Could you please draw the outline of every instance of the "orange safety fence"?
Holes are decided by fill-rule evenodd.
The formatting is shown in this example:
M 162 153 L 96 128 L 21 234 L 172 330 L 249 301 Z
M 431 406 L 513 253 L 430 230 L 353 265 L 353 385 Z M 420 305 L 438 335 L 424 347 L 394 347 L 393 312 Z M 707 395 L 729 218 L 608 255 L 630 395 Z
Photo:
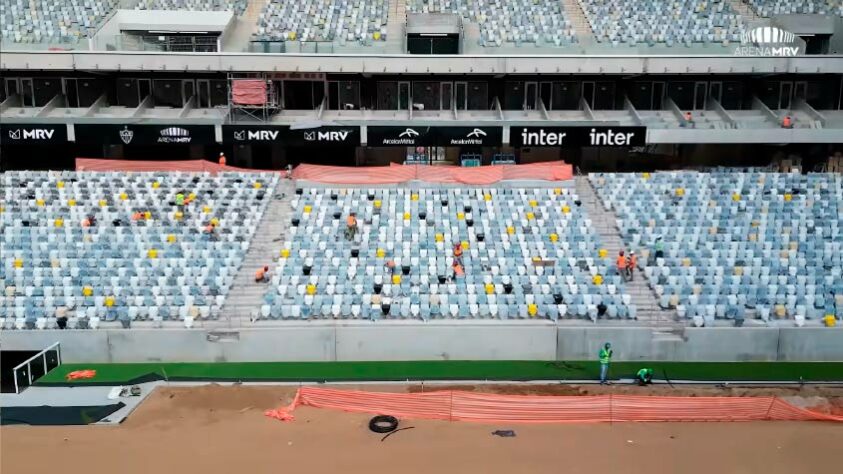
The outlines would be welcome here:
M 297 166 L 293 172 L 293 178 L 327 184 L 395 184 L 415 180 L 434 183 L 446 183 L 477 185 L 493 184 L 505 180 L 527 180 L 560 181 L 573 179 L 573 166 L 560 161 L 549 162 L 520 165 L 499 165 L 475 167 L 412 165 L 393 164 L 389 166 L 373 167 L 347 167 L 304 164 Z
M 253 172 L 274 171 L 241 168 L 224 165 L 205 160 L 130 160 L 83 158 L 76 158 L 76 171 L 109 172 L 119 171 L 126 172 L 209 172 L 213 173 L 222 172 Z
M 637 422 L 728 421 L 832 421 L 843 422 L 843 417 L 815 412 L 794 406 L 777 397 L 674 397 L 615 395 L 581 396 L 501 395 L 444 390 L 422 393 L 392 393 L 353 391 L 307 387 L 301 387 L 289 406 L 265 412 L 266 416 L 288 421 L 293 419 L 292 411 L 298 406 L 336 409 L 352 412 L 392 415 L 400 418 L 497 423 L 501 422 L 530 424 L 553 423 Z

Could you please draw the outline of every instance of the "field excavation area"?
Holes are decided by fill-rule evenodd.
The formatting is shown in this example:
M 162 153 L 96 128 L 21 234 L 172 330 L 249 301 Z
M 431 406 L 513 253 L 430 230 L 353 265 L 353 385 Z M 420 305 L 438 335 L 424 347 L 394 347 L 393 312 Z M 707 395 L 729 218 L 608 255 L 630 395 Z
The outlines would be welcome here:
M 5 474 L 60 472 L 73 474 L 173 472 L 221 473 L 275 473 L 288 471 L 366 473 L 383 470 L 406 473 L 457 473 L 594 472 L 771 473 L 821 472 L 838 462 L 836 449 L 843 434 L 843 422 L 609 423 L 532 425 L 500 423 L 478 423 L 401 419 L 398 431 L 386 438 L 367 429 L 371 415 L 299 406 L 291 423 L 268 418 L 263 412 L 291 403 L 297 387 L 268 385 L 208 385 L 192 387 L 160 386 L 119 426 L 58 426 L 50 427 L 4 426 L 0 431 L 0 470 Z M 541 385 L 533 384 L 482 385 L 366 385 L 331 386 L 340 389 L 407 393 L 447 390 L 514 395 L 605 395 L 702 396 L 777 396 L 794 405 L 834 415 L 843 414 L 843 388 L 813 386 L 777 388 L 662 387 Z M 514 429 L 515 437 L 493 436 L 492 431 Z

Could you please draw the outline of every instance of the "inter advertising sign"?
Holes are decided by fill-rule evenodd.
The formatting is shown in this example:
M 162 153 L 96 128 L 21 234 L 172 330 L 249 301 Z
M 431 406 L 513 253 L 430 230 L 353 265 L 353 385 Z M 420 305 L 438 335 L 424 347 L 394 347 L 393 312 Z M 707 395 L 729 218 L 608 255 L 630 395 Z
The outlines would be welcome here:
M 67 124 L 24 124 L 4 123 L 0 125 L 0 143 L 6 144 L 19 145 L 58 144 L 67 142 Z
M 367 131 L 367 145 L 374 147 L 401 146 L 502 146 L 502 127 L 418 127 L 414 126 L 402 127 L 394 127 L 368 126 Z
M 127 125 L 97 124 L 76 124 L 75 129 L 77 143 L 94 144 L 121 145 L 151 145 L 158 144 L 169 145 L 188 144 L 205 145 L 215 143 L 214 127 L 210 125 Z
M 571 127 L 519 127 L 513 126 L 510 130 L 510 144 L 519 147 L 583 147 L 592 146 L 615 147 L 642 146 L 646 144 L 646 127 L 628 126 L 593 126 Z

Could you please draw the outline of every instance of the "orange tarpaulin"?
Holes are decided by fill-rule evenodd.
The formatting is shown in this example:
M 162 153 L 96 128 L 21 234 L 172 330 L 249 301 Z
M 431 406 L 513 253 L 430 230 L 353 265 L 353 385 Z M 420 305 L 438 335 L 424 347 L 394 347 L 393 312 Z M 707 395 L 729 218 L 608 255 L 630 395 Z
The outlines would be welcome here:
M 240 105 L 264 105 L 267 101 L 267 85 L 266 81 L 257 79 L 232 80 L 232 103 Z
M 73 371 L 67 374 L 66 379 L 68 381 L 76 380 L 81 379 L 88 379 L 96 377 L 96 370 L 92 370 L 88 369 L 89 370 L 81 370 Z
M 303 164 L 295 168 L 292 178 L 328 184 L 395 184 L 415 180 L 436 183 L 447 183 L 477 185 L 493 184 L 505 180 L 526 180 L 559 181 L 572 179 L 573 173 L 572 166 L 560 161 L 520 165 L 501 165 L 474 167 L 411 165 L 395 165 L 380 167 L 346 167 Z
M 438 391 L 423 393 L 389 393 L 352 391 L 305 387 L 301 387 L 290 406 L 264 412 L 268 416 L 286 421 L 293 420 L 292 411 L 299 405 L 355 412 L 390 415 L 402 418 L 428 419 L 457 421 L 527 423 L 656 422 L 703 421 L 843 421 L 843 417 L 819 413 L 796 407 L 776 397 L 668 397 L 623 395 L 569 396 L 502 395 L 455 391 Z
M 116 171 L 135 172 L 215 172 L 261 172 L 266 170 L 247 169 L 224 165 L 204 160 L 129 160 L 86 158 L 76 158 L 76 171 L 101 172 L 112 172 Z

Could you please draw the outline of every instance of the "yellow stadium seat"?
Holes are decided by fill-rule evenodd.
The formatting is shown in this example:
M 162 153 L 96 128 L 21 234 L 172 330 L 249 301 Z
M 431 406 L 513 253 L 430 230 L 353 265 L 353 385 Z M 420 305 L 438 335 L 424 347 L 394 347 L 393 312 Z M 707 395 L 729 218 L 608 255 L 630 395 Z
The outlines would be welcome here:
M 419 195 L 417 194 L 412 194 L 411 197 L 411 201 L 418 201 L 419 199 Z
M 123 192 L 124 193 L 120 193 L 119 198 L 124 201 L 128 199 L 128 197 L 127 193 Z
M 506 230 L 507 232 L 507 234 L 512 235 L 515 233 L 515 228 L 512 226 L 508 226 Z
M 154 189 L 158 189 L 160 186 L 160 182 L 156 181 L 154 181 L 153 183 L 152 181 L 151 187 Z
M 315 284 L 308 284 L 306 288 L 306 291 L 308 295 L 313 295 L 317 292 L 316 291 L 317 288 Z
M 280 256 L 283 258 L 288 258 L 290 254 L 290 250 L 285 248 L 280 250 Z
M 55 227 L 63 227 L 64 222 L 62 218 L 56 218 L 54 222 Z
M 558 241 L 558 234 L 554 233 L 551 233 L 549 237 L 550 241 L 555 243 L 556 242 Z
M 537 313 L 537 305 L 533 303 L 529 304 L 527 309 L 528 311 L 528 315 L 531 317 L 535 317 Z
M 219 220 L 215 217 L 216 218 L 212 218 L 210 222 L 213 226 L 217 227 L 219 224 Z
M 203 210 L 202 208 L 203 213 L 207 214 L 211 212 L 211 208 L 208 206 L 203 206 Z
M 64 188 L 65 187 L 65 183 L 62 181 L 58 181 L 56 184 L 57 188 L 60 189 Z
M 466 215 L 462 212 L 458 212 L 456 217 L 457 217 L 458 220 L 463 220 L 465 216 Z
M 735 202 L 739 202 L 741 199 L 741 195 L 738 193 L 733 193 L 732 196 L 732 200 Z
M 108 204 L 106 200 L 99 200 L 99 206 L 102 207 L 107 207 Z
M 532 212 L 527 212 L 526 215 L 527 220 L 533 220 L 535 217 L 534 213 Z
M 76 206 L 77 202 L 75 199 L 69 199 L 67 202 L 67 203 L 69 207 L 73 207 Z
M 443 234 L 439 233 L 438 232 L 435 236 L 435 241 L 438 242 L 442 242 L 444 241 L 444 237 Z
M 392 284 L 396 285 L 400 285 L 401 281 L 401 275 L 396 274 L 392 276 Z
M 146 220 L 150 220 L 152 217 L 152 215 L 150 211 L 145 211 L 144 214 L 144 219 Z
M 484 194 L 484 200 L 487 201 L 491 201 L 492 199 L 492 198 L 491 194 Z
M 467 250 L 469 247 L 469 242 L 466 240 L 462 241 L 461 242 L 461 246 L 463 250 Z
M 36 202 L 37 206 L 41 207 L 45 206 L 45 202 L 44 199 L 37 199 Z
M 537 201 L 535 200 L 531 200 L 530 199 L 529 204 L 532 207 L 536 207 L 537 205 Z
M 153 259 L 157 258 L 158 251 L 156 250 L 158 249 L 149 249 L 147 253 L 148 258 Z
M 258 182 L 255 182 L 253 186 L 255 190 L 256 189 L 261 189 L 262 187 L 262 183 Z
M 303 212 L 306 213 L 311 213 L 312 209 L 312 206 L 310 205 L 305 205 L 303 209 Z
M 785 202 L 791 202 L 792 200 L 792 194 L 788 193 L 784 195 L 784 198 Z
M 684 188 L 677 188 L 675 191 L 675 195 L 679 197 L 680 197 L 684 196 L 685 192 Z
M 605 259 L 608 255 L 608 253 L 607 249 L 602 248 L 598 250 L 598 254 L 599 258 Z
M 562 190 L 559 188 L 555 188 L 554 190 L 554 194 L 556 195 L 560 195 L 562 194 Z
M 381 34 L 379 31 L 375 31 L 373 34 L 373 38 L 375 41 L 379 41 L 381 38 Z
M 490 295 L 494 293 L 495 288 L 493 284 L 491 283 L 486 283 L 485 286 L 485 292 Z
M 570 212 L 570 207 L 566 205 L 563 205 L 561 209 L 564 215 L 565 214 L 569 214 Z
M 378 248 L 376 251 L 376 256 L 379 258 L 384 258 L 385 256 L 385 250 L 381 248 Z
M 603 281 L 603 277 L 601 275 L 597 274 L 593 276 L 592 280 L 593 284 L 597 286 L 602 285 Z
M 645 179 L 645 180 L 650 178 L 651 176 L 649 172 L 646 172 L 642 173 L 642 178 Z
M 115 300 L 113 296 L 109 296 L 105 298 L 104 303 L 106 307 L 113 307 L 115 303 Z
M 823 321 L 826 327 L 835 327 L 836 325 L 836 319 L 834 315 L 828 314 L 823 317 Z
M 408 221 L 406 220 L 410 220 L 410 214 L 409 212 L 405 212 L 403 215 L 403 220 Z
M 17 268 L 22 268 L 23 266 L 23 260 L 20 258 L 16 258 L 14 261 L 14 267 Z
M 167 241 L 170 243 L 175 243 L 176 241 L 176 236 L 173 234 L 169 234 L 167 237 Z
M 88 297 L 92 296 L 93 294 L 93 288 L 89 286 L 86 286 L 82 288 L 82 292 L 83 296 Z
M 381 204 L 381 200 L 374 200 L 373 202 L 373 206 L 376 208 L 380 208 L 382 203 Z

